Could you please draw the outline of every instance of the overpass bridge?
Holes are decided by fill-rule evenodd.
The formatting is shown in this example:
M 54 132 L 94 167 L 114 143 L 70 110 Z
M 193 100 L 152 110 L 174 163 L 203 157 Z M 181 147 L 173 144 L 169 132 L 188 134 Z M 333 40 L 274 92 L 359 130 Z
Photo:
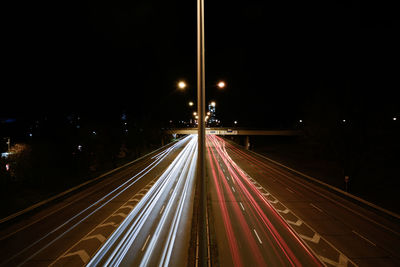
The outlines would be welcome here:
M 242 136 L 246 136 L 245 145 L 248 150 L 250 146 L 250 136 L 299 136 L 303 135 L 303 132 L 298 130 L 270 130 L 250 129 L 240 128 L 232 127 L 234 128 L 221 127 L 216 128 L 206 128 L 206 134 L 236 136 L 234 135 Z M 173 129 L 167 129 L 163 132 L 167 135 L 171 134 L 174 135 L 181 135 L 198 134 L 198 128 L 175 128 Z
M 258 135 L 291 136 L 298 136 L 302 135 L 302 132 L 297 130 L 260 130 L 254 129 L 236 128 L 227 128 L 220 127 L 216 128 L 206 128 L 206 134 L 225 135 L 243 135 L 247 136 Z M 164 131 L 167 134 L 177 134 L 181 135 L 192 134 L 197 134 L 198 128 L 177 128 L 175 129 L 168 129 Z

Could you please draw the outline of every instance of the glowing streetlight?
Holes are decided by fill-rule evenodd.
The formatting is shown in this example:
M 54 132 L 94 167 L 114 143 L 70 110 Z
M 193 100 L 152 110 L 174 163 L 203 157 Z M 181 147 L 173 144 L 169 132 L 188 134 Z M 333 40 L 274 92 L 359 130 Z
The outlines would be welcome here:
M 188 104 L 189 106 L 193 106 L 194 104 L 191 100 Z
M 209 104 L 211 104 L 211 106 L 215 107 L 216 106 L 216 102 L 214 101 L 213 101 Z
M 193 115 L 196 116 L 197 116 L 197 112 L 193 112 Z
M 219 81 L 217 85 L 219 89 L 220 88 L 221 89 L 225 88 L 226 85 L 224 81 Z
M 184 81 L 179 81 L 178 84 L 178 88 L 183 90 L 184 89 L 185 89 L 187 85 L 186 84 Z

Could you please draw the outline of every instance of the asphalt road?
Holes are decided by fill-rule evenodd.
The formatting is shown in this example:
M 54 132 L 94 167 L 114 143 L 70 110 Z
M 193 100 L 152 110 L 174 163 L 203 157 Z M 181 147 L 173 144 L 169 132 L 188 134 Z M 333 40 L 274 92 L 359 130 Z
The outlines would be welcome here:
M 210 222 L 210 247 L 213 263 L 222 266 L 248 266 L 252 264 L 256 266 L 317 266 L 322 264 L 328 266 L 400 266 L 400 225 L 398 220 L 348 200 L 307 181 L 294 172 L 246 150 L 217 136 L 208 136 L 208 167 Z
M 188 148 L 189 137 L 188 137 L 152 154 L 145 158 L 108 176 L 96 183 L 59 201 L 55 201 L 39 209 L 19 217 L 10 223 L 2 223 L 0 231 L 0 266 L 83 266 L 88 263 L 93 256 L 128 216 L 137 208 L 139 201 L 159 184 L 159 179 L 183 151 Z
M 299 174 L 264 157 L 250 152 L 218 136 L 207 135 L 207 223 L 209 264 L 216 266 L 400 266 L 400 224 L 398 220 L 335 194 L 307 180 Z M 105 177 L 85 188 L 19 217 L 10 222 L 0 225 L 0 266 L 92 266 L 109 265 L 118 266 L 187 266 L 190 255 L 197 255 L 196 245 L 190 244 L 194 203 L 195 184 L 194 180 L 197 152 L 197 135 L 191 135 Z M 198 262 L 190 258 L 190 264 Z

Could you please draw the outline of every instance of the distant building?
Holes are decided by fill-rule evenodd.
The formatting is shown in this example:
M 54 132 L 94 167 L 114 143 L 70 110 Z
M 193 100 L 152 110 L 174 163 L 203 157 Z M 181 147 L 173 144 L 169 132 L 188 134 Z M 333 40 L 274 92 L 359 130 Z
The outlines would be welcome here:
M 215 102 L 211 102 L 208 106 L 209 113 L 208 118 L 208 124 L 211 125 L 216 125 L 218 121 L 216 117 L 216 107 Z

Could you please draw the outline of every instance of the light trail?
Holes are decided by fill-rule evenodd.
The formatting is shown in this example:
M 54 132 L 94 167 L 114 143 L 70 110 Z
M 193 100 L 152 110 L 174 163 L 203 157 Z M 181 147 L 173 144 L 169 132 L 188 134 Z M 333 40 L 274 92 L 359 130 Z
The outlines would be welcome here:
M 86 266 L 97 266 L 101 265 L 114 266 L 134 264 L 140 266 L 152 265 L 167 266 L 174 260 L 180 260 L 173 256 L 179 252 L 173 248 L 182 246 L 183 235 L 190 233 L 190 221 L 183 217 L 187 211 L 192 205 L 192 198 L 194 190 L 194 182 L 197 154 L 197 137 L 193 135 L 189 137 L 190 141 L 153 186 L 110 237 Z M 146 242 L 146 247 L 142 244 L 144 235 L 149 238 Z M 139 247 L 144 248 L 142 254 L 138 250 Z M 177 237 L 179 229 L 179 240 Z
M 46 234 L 30 244 L 29 245 L 0 264 L 0 266 L 6 265 L 24 253 L 47 238 L 61 230 L 63 231 L 51 239 L 43 246 L 32 254 L 23 259 L 25 260 L 15 265 L 20 266 L 24 264 L 52 245 L 58 240 L 85 221 L 90 217 L 100 210 L 114 199 L 124 192 L 139 181 L 143 177 L 156 167 L 176 148 L 187 142 L 189 136 L 177 142 L 170 147 L 166 149 L 167 153 L 164 153 L 148 165 L 138 173 L 93 203 L 70 218 L 60 225 L 51 230 Z M 77 218 L 78 222 L 71 224 Z M 89 210 L 94 209 L 93 212 Z M 83 218 L 79 219 L 81 216 L 83 216 Z
M 257 251 L 262 250 L 263 255 L 267 255 L 267 258 L 275 258 L 281 265 L 302 266 L 302 265 L 323 266 L 317 258 L 286 223 L 250 180 L 240 167 L 234 162 L 227 152 L 224 140 L 215 136 L 208 135 L 209 147 L 212 145 L 226 166 L 230 176 L 235 183 L 238 196 L 236 202 L 234 197 L 230 199 L 233 206 L 235 217 L 228 218 L 226 223 L 230 221 L 241 221 L 241 230 L 244 232 L 253 226 L 258 225 L 254 229 L 253 235 L 249 236 L 245 235 L 246 240 L 250 245 L 255 235 L 260 246 L 264 245 L 263 239 L 267 240 L 268 249 L 258 246 L 251 249 L 253 256 L 257 259 Z M 237 203 L 241 203 L 238 199 L 244 199 L 249 206 L 245 220 L 240 218 L 244 216 L 244 212 L 237 213 L 236 210 Z M 260 262 L 259 258 L 258 265 L 264 265 L 268 265 L 269 261 L 262 257 Z M 217 175 L 213 175 L 217 187 L 220 180 L 228 184 L 226 179 L 218 179 Z M 216 160 L 213 150 L 209 148 L 209 154 L 212 159 Z M 225 176 L 221 171 L 220 177 Z M 237 234 L 238 239 L 243 235 Z M 215 166 L 211 163 L 211 170 Z M 230 196 L 230 189 L 226 192 Z M 259 228 L 261 232 L 254 231 Z M 220 193 L 217 188 L 217 192 L 218 196 Z M 230 243 L 231 238 L 228 237 Z

